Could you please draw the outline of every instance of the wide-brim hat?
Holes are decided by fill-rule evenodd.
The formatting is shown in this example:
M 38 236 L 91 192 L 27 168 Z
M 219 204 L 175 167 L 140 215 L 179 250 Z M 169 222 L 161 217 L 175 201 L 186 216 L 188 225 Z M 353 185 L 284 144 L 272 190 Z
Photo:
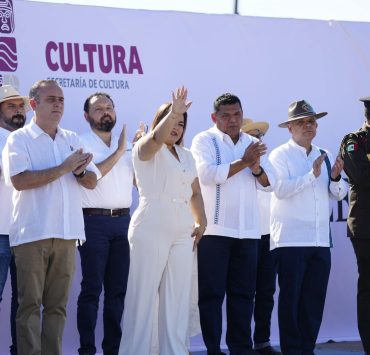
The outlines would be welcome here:
M 288 111 L 288 120 L 283 122 L 278 125 L 279 127 L 286 128 L 290 122 L 292 122 L 301 119 L 311 117 L 318 119 L 328 114 L 326 113 L 328 112 L 323 112 L 317 113 L 313 110 L 312 106 L 305 100 L 299 100 L 301 101 L 296 101 L 290 104 Z
M 368 109 L 370 109 L 370 96 L 366 96 L 368 97 L 361 97 L 359 100 L 364 103 L 364 106 Z
M 25 111 L 27 112 L 31 110 L 31 107 L 29 102 L 29 98 L 26 96 L 22 96 L 13 86 L 9 85 L 5 85 L 0 87 L 0 103 L 10 100 L 15 99 L 21 99 L 24 101 L 25 107 Z
M 244 118 L 242 123 L 241 130 L 246 133 L 247 133 L 253 130 L 257 130 L 263 134 L 267 134 L 266 133 L 269 127 L 269 123 L 264 121 L 258 121 L 256 122 L 249 118 Z

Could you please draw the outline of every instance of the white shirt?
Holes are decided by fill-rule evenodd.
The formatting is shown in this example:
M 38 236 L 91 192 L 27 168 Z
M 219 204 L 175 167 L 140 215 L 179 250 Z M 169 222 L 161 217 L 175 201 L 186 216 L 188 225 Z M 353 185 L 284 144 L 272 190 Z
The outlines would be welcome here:
M 13 206 L 12 221 L 9 234 L 10 246 L 15 246 L 25 243 L 52 238 L 85 240 L 85 236 L 81 202 L 81 191 L 78 183 L 71 172 L 46 185 L 36 188 L 20 191 L 13 190 Z M 76 133 L 58 128 L 57 133 L 54 140 L 37 125 L 33 118 L 28 125 L 10 134 L 3 152 L 3 165 L 5 178 L 10 181 L 10 177 L 25 171 L 36 171 L 50 168 L 60 165 L 73 151 L 83 147 Z M 89 167 L 99 178 L 101 174 L 94 164 L 90 163 Z
M 6 184 L 3 172 L 3 168 L 2 159 L 0 159 L 0 234 L 5 235 L 9 235 L 9 231 L 10 223 L 12 212 L 12 197 L 13 187 Z M 3 150 L 6 143 L 7 138 L 11 132 L 0 127 L 0 151 Z
M 342 179 L 338 182 L 331 181 L 325 161 L 322 163 L 320 175 L 316 178 L 313 173 L 312 168 L 314 160 L 320 156 L 321 152 L 317 146 L 312 145 L 312 149 L 308 156 L 304 147 L 298 145 L 292 139 L 273 150 L 270 155 L 270 160 L 275 169 L 277 176 L 277 181 L 271 203 L 271 250 L 278 247 L 301 246 L 315 246 L 330 247 L 329 229 L 330 207 L 329 198 L 340 200 L 344 198 L 348 190 L 348 184 Z M 333 165 L 331 155 L 327 152 L 331 165 Z
M 229 178 L 227 177 L 232 162 L 241 158 L 249 144 L 258 140 L 242 132 L 238 141 L 235 145 L 230 137 L 215 126 L 197 135 L 193 139 L 191 150 L 195 159 L 206 211 L 208 225 L 205 234 L 212 235 L 217 235 L 242 239 L 243 238 L 260 239 L 261 233 L 260 229 L 259 212 L 257 202 L 257 189 L 270 190 L 274 187 L 275 178 L 272 167 L 267 159 L 261 159 L 261 165 L 269 178 L 270 186 L 266 188 L 259 184 L 248 167 Z
M 88 208 L 101 208 L 110 209 L 129 208 L 132 203 L 133 173 L 131 154 L 131 144 L 127 142 L 127 150 L 119 160 L 105 176 L 99 180 L 95 189 L 87 189 L 82 187 L 82 206 Z M 100 163 L 113 153 L 118 148 L 118 137 L 112 135 L 110 148 L 105 144 L 101 138 L 92 131 L 83 134 L 80 138 L 84 146 L 84 151 L 92 153 L 94 163 Z

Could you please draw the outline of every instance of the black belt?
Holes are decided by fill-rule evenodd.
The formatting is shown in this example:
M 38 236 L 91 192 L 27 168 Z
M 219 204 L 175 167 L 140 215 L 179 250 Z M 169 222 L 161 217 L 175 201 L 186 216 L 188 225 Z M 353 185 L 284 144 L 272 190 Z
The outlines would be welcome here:
M 91 208 L 83 208 L 83 214 L 89 216 L 108 216 L 115 217 L 127 215 L 130 213 L 130 209 L 128 208 L 114 209 Z

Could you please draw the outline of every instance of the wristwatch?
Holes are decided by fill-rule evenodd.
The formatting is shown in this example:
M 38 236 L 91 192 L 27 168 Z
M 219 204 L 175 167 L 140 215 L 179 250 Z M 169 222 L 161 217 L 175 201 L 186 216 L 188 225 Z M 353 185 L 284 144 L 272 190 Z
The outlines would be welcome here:
M 73 175 L 77 178 L 83 178 L 86 174 L 86 169 L 85 169 L 79 174 L 75 174 L 73 171 Z
M 252 175 L 257 178 L 261 176 L 264 172 L 264 170 L 262 166 L 260 166 L 260 172 L 256 174 L 252 171 Z

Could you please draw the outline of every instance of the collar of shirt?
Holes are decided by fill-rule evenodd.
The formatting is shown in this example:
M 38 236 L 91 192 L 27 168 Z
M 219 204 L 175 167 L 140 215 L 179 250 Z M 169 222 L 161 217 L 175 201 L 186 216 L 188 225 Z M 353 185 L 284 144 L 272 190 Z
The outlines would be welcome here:
M 111 138 L 111 142 L 110 146 L 107 146 L 101 138 L 92 130 L 86 132 L 81 135 L 80 136 L 82 140 L 86 143 L 87 140 L 93 147 L 99 147 L 103 148 L 105 152 L 113 152 L 117 149 L 118 145 L 118 141 L 119 139 L 117 135 L 116 135 L 112 132 Z M 127 152 L 131 152 L 132 148 L 132 144 L 128 141 L 126 141 L 126 148 L 125 155 L 126 153 Z
M 210 131 L 218 136 L 221 140 L 221 141 L 234 144 L 230 136 L 227 134 L 218 129 L 216 125 L 214 125 L 210 130 Z M 250 139 L 250 136 L 242 132 L 240 132 L 238 142 L 235 144 L 243 143 L 245 139 Z
M 40 126 L 39 127 L 35 121 L 35 116 L 34 116 L 28 125 L 28 130 L 29 130 L 32 137 L 33 138 L 35 139 L 44 134 L 48 135 Z M 57 129 L 57 135 L 59 135 L 63 137 L 64 139 L 65 135 L 65 134 L 63 130 L 58 126 Z
M 98 144 L 108 150 L 114 150 L 117 148 L 118 144 L 118 140 L 116 136 L 112 133 L 111 134 L 111 139 L 110 146 L 106 145 L 102 138 L 92 130 L 89 133 L 90 137 L 93 139 L 96 144 Z
M 303 147 L 298 144 L 291 138 L 288 142 L 288 143 L 291 147 L 296 149 L 302 152 L 305 156 L 310 156 L 312 153 L 316 148 L 317 147 L 312 144 L 311 145 L 311 150 L 308 155 L 307 155 L 307 151 L 305 147 Z

